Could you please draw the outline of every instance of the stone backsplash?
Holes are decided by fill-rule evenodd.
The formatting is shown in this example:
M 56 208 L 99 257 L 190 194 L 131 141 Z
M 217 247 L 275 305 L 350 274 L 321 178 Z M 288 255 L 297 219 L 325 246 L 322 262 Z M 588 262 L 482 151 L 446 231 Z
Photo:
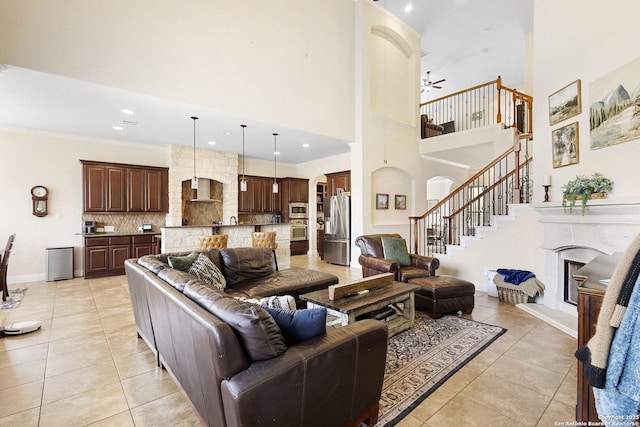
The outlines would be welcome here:
M 114 233 L 137 233 L 142 224 L 152 224 L 152 232 L 160 232 L 160 228 L 165 225 L 166 214 L 162 213 L 121 213 L 97 214 L 84 213 L 82 216 L 82 221 L 96 221 L 98 229 L 107 226 L 114 226 Z M 83 226 L 80 223 L 80 228 Z

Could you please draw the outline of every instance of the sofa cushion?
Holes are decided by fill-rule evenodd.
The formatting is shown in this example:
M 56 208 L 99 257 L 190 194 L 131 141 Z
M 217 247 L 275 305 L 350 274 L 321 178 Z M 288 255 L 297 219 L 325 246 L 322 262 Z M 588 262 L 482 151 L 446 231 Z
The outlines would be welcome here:
M 246 280 L 266 277 L 275 273 L 275 260 L 273 250 L 269 248 L 226 248 L 221 251 L 221 255 L 223 264 L 223 272 L 227 280 L 227 286 L 232 286 Z
M 311 292 L 318 290 L 325 289 L 329 286 L 338 283 L 338 277 L 332 274 L 313 270 L 293 267 L 281 270 L 267 277 L 257 278 L 244 281 L 233 286 L 234 289 L 250 297 L 257 298 L 265 296 L 280 295 L 291 295 L 297 298 L 301 294 Z
M 139 264 L 152 272 L 157 275 L 159 271 L 160 271 L 166 268 L 171 268 L 168 264 L 162 261 L 155 255 L 146 255 L 139 258 L 137 262 Z
M 187 272 L 223 291 L 226 286 L 226 280 L 222 273 L 215 265 L 208 256 L 203 253 L 200 253 L 197 259 L 193 262 Z
M 200 252 L 194 251 L 189 254 L 185 256 L 168 256 L 168 264 L 172 267 L 176 269 L 184 271 L 188 271 L 193 262 L 198 258 Z
M 381 239 L 384 251 L 384 258 L 391 260 L 396 261 L 402 266 L 407 266 L 411 265 L 411 259 L 408 252 L 405 239 L 401 238 L 381 237 Z
M 180 292 L 182 292 L 187 284 L 192 283 L 202 283 L 200 279 L 184 271 L 183 271 L 169 267 L 158 272 L 157 276 L 166 282 Z
M 267 307 L 265 309 L 273 318 L 282 332 L 288 345 L 293 345 L 322 334 L 326 334 L 326 319 L 327 311 L 324 307 L 291 311 L 280 310 Z
M 189 283 L 184 290 L 183 294 L 229 325 L 239 338 L 250 360 L 255 361 L 270 359 L 278 356 L 287 350 L 287 346 L 283 334 L 273 318 L 263 307 L 240 301 L 232 297 L 227 296 L 222 292 L 206 284 L 201 283 Z

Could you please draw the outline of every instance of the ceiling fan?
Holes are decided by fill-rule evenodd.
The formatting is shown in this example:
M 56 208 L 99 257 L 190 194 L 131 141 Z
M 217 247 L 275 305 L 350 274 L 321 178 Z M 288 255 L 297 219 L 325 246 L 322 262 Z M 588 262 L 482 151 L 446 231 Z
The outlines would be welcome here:
M 442 79 L 434 82 L 431 82 L 429 79 L 430 71 L 427 71 L 427 77 L 423 80 L 423 84 L 421 90 L 422 94 L 425 90 L 429 90 L 430 88 L 441 89 L 442 87 L 437 85 L 439 84 L 446 81 L 446 79 Z

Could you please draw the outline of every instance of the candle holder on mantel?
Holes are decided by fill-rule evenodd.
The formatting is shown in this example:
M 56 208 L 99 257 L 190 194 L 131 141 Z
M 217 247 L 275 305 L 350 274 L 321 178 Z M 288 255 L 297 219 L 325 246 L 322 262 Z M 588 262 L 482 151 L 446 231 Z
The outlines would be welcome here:
M 549 202 L 549 189 L 551 185 L 543 185 L 545 192 L 544 198 L 544 202 Z

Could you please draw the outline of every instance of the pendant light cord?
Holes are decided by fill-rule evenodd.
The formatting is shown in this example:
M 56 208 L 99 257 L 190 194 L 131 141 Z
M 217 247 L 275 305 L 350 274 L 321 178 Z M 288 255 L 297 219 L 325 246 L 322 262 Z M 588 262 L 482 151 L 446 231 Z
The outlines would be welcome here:
M 242 130 L 242 181 L 245 181 L 245 128 L 248 126 L 244 124 L 241 124 Z
M 198 120 L 198 117 L 192 116 L 191 118 L 193 121 L 193 160 L 194 178 L 198 177 L 197 176 L 196 171 L 196 120 Z
M 277 145 L 276 141 L 278 134 L 279 133 L 275 133 L 273 134 L 274 138 L 274 185 L 276 182 L 276 172 L 277 154 L 276 156 L 277 150 Z

